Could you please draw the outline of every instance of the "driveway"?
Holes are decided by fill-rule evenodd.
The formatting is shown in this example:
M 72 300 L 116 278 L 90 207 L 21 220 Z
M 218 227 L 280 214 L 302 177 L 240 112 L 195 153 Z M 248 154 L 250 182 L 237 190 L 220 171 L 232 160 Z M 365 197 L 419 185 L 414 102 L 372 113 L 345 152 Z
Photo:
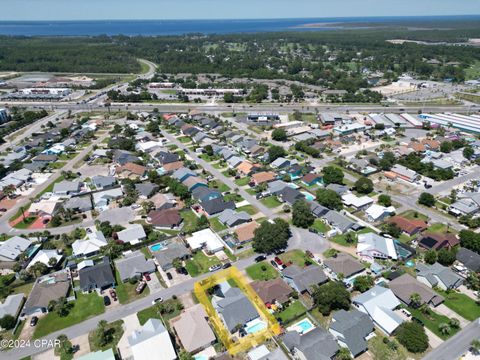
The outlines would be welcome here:
M 79 350 L 74 354 L 73 358 L 78 358 L 89 353 L 90 353 L 89 334 L 85 334 L 80 336 L 73 339 L 71 339 L 72 345 L 77 345 L 79 346 Z
M 147 281 L 147 285 L 150 291 L 150 293 L 154 293 L 162 289 L 163 288 L 156 273 L 151 273 L 150 276 L 151 280 L 149 281 Z
M 449 308 L 445 305 L 441 304 L 434 309 L 437 312 L 450 318 L 455 318 L 459 320 L 460 322 L 461 327 L 463 328 L 469 324 L 469 321 L 468 321 Z
M 140 324 L 137 317 L 136 313 L 127 316 L 123 318 L 124 324 L 123 323 L 124 332 L 123 336 L 122 336 L 117 345 L 120 354 L 122 359 L 126 359 L 133 356 L 131 349 L 128 342 L 128 336 L 130 336 L 133 331 L 140 327 Z

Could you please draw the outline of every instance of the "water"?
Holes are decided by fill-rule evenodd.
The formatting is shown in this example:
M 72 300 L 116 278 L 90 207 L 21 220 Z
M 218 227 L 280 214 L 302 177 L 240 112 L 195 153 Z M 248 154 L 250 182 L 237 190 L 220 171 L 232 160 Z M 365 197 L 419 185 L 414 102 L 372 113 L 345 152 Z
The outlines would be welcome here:
M 112 20 L 60 21 L 0 21 L 0 35 L 23 36 L 72 36 L 117 35 L 121 34 L 129 36 L 142 35 L 142 36 L 190 34 L 194 33 L 211 34 L 246 33 L 288 31 L 324 31 L 348 28 L 352 29 L 360 27 L 356 23 L 376 23 L 408 21 L 422 23 L 429 20 L 455 20 L 464 18 L 469 19 L 475 18 L 475 16 L 456 17 L 447 16 L 443 17 L 366 17 L 330 18 L 277 19 L 227 20 Z M 309 24 L 318 24 L 314 27 L 308 27 Z
M 260 331 L 266 328 L 267 326 L 268 325 L 264 322 L 259 320 L 253 320 L 253 321 L 247 324 L 246 325 L 245 330 L 248 334 L 252 334 Z
M 301 192 L 305 197 L 307 201 L 311 201 L 315 200 L 315 196 L 310 193 L 305 191 L 301 191 Z
M 150 245 L 150 250 L 155 252 L 156 251 L 160 251 L 163 247 L 163 245 L 161 244 L 156 244 L 151 246 Z
M 289 327 L 288 330 L 295 330 L 300 333 L 303 334 L 307 333 L 315 327 L 311 321 L 308 319 L 306 318 L 302 320 Z

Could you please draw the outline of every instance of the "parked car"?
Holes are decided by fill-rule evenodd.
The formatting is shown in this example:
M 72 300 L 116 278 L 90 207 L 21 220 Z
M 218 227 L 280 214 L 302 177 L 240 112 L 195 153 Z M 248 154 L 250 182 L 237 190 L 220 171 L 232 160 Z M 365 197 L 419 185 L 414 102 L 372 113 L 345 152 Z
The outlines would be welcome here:
M 103 298 L 104 304 L 105 306 L 109 306 L 111 303 L 111 301 L 109 297 L 108 296 L 104 296 Z
M 283 262 L 278 256 L 274 258 L 274 260 L 277 264 L 281 266 L 282 264 L 283 266 Z
M 0 212 L 5 212 L 8 210 L 5 208 L 0 208 Z
M 158 297 L 160 298 L 157 298 L 152 301 L 152 305 L 155 305 L 157 303 L 163 302 L 163 298 L 162 297 Z
M 109 292 L 110 295 L 114 301 L 117 301 L 117 295 L 115 290 L 114 289 L 110 289 Z
M 277 267 L 278 266 L 276 262 L 273 260 L 271 260 L 270 263 L 272 266 Z
M 172 276 L 171 273 L 167 272 L 166 274 L 168 279 L 171 280 L 174 278 Z
M 266 256 L 262 255 L 258 256 L 255 258 L 256 263 L 257 262 L 260 262 L 266 260 Z
M 212 272 L 216 271 L 222 268 L 222 265 L 218 264 L 216 265 L 212 265 L 214 266 L 209 267 L 209 271 Z
M 223 264 L 222 268 L 225 269 L 226 269 L 232 266 L 233 265 L 229 262 L 224 264 Z
M 308 231 L 309 229 L 309 233 L 310 232 L 317 234 L 318 234 L 318 230 L 312 227 L 309 227 Z
M 182 266 L 182 267 L 177 270 L 177 272 L 183 275 L 188 275 L 188 272 L 185 267 Z
M 38 320 L 38 317 L 37 316 L 33 316 L 30 321 L 30 326 L 33 327 L 37 324 Z
M 147 273 L 145 275 L 144 273 L 144 278 L 146 281 L 150 281 L 151 279 L 150 275 Z
M 146 285 L 146 282 L 144 281 L 140 281 L 135 290 L 137 294 L 141 294 L 143 291 Z

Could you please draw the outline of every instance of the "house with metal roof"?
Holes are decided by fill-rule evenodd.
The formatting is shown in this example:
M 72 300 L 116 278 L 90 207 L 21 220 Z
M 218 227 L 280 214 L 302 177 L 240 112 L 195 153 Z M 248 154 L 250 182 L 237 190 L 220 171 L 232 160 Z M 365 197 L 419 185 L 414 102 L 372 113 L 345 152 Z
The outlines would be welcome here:
M 430 265 L 428 264 L 418 263 L 416 267 L 417 276 L 417 280 L 421 282 L 430 287 L 437 287 L 443 290 L 447 290 L 456 289 L 463 284 L 463 278 L 456 274 L 449 268 L 437 263 Z
M 357 254 L 365 261 L 372 262 L 376 259 L 390 259 L 397 260 L 398 258 L 397 251 L 393 239 L 380 236 L 375 233 L 367 233 L 358 235 L 357 250 Z
M 375 328 L 372 320 L 367 314 L 357 310 L 346 311 L 342 309 L 333 315 L 329 330 L 331 334 L 335 336 L 340 345 L 348 349 L 353 357 L 355 357 L 367 351 L 368 347 L 367 340 L 373 336 Z
M 378 328 L 388 335 L 391 335 L 398 326 L 404 321 L 399 315 L 394 312 L 394 309 L 398 308 L 401 304 L 395 295 L 390 289 L 378 285 L 352 299 L 353 305 L 361 312 L 368 314 Z
M 133 331 L 131 335 L 128 338 L 128 343 L 133 355 L 133 360 L 142 360 L 152 358 L 152 354 L 158 354 L 162 360 L 177 360 L 177 355 L 168 331 L 160 320 L 152 318 L 147 321 L 143 326 Z

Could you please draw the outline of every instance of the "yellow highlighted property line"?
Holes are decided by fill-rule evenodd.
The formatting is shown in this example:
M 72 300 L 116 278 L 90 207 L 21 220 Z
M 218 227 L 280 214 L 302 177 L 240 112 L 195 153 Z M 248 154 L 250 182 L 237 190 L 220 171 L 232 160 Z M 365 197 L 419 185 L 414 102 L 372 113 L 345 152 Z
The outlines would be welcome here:
M 239 353 L 244 352 L 263 343 L 272 337 L 280 334 L 282 330 L 280 325 L 272 314 L 270 314 L 266 306 L 249 284 L 246 279 L 236 267 L 231 267 L 216 273 L 209 277 L 194 284 L 194 292 L 198 300 L 203 306 L 220 340 L 231 355 L 235 355 Z M 252 334 L 248 334 L 241 338 L 233 337 L 214 308 L 208 296 L 208 289 L 228 280 L 233 280 L 243 292 L 255 307 L 260 316 L 267 324 L 267 328 Z

